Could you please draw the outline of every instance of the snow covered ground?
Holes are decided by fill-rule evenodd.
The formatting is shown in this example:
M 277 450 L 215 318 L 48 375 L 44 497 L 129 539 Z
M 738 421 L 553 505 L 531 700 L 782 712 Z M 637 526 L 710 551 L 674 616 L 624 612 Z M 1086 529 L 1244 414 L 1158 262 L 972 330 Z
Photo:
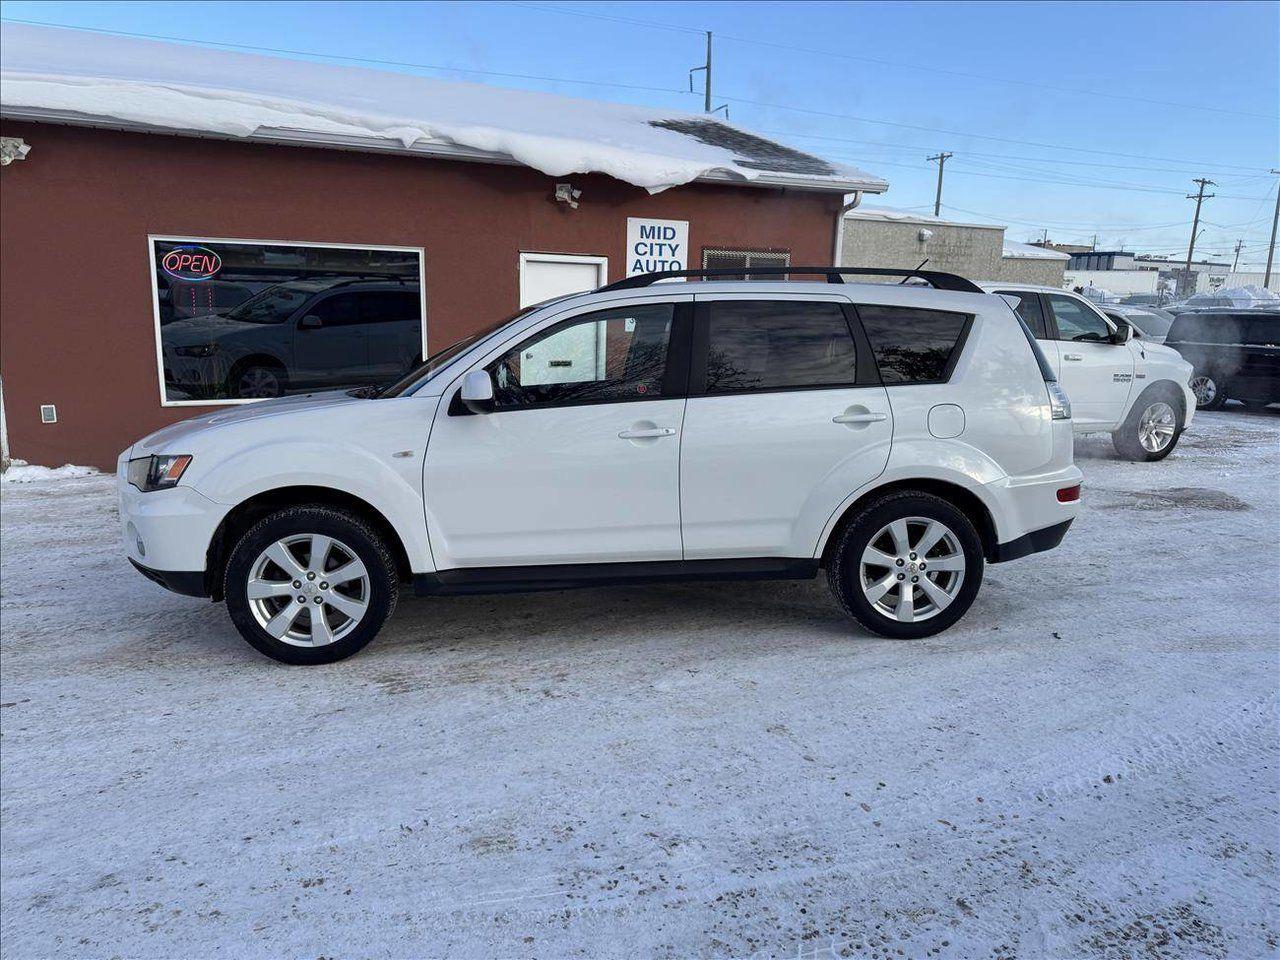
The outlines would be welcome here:
M 0 709 L 3 738 L 3 943 L 6 958 L 91 956 L 808 957 L 1275 957 L 1280 930 L 1276 855 L 1280 770 L 1277 736 L 1280 414 L 1204 413 L 1171 459 L 1152 466 L 1116 461 L 1106 438 L 1078 443 L 1088 508 L 1059 551 L 992 568 L 971 614 L 948 634 L 912 644 L 863 636 L 840 616 L 821 583 L 670 586 L 405 602 L 380 639 L 357 659 L 325 668 L 287 668 L 261 658 L 236 636 L 221 607 L 168 594 L 133 573 L 119 554 L 110 477 L 87 477 L 4 487 Z

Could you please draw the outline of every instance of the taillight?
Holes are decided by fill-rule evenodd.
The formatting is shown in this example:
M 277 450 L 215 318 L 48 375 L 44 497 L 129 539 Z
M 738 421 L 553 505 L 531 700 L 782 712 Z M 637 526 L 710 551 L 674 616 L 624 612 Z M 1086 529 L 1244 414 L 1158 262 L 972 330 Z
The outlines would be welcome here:
M 1046 385 L 1051 409 L 1051 418 L 1055 420 L 1070 419 L 1072 415 L 1070 401 L 1065 391 L 1057 381 L 1047 381 Z
M 1081 485 L 1077 484 L 1069 487 L 1061 488 L 1057 491 L 1057 498 L 1059 502 L 1066 503 L 1075 502 L 1080 499 L 1081 491 Z

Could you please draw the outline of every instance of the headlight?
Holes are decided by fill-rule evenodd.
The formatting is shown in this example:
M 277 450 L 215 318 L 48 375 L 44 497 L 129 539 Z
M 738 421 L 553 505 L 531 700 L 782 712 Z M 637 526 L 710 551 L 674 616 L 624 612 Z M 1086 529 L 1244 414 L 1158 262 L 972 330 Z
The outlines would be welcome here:
M 1051 410 L 1051 419 L 1056 420 L 1064 420 L 1071 419 L 1071 404 L 1065 391 L 1057 381 L 1046 381 Z
M 130 460 L 127 469 L 127 481 L 143 492 L 150 492 L 175 486 L 192 460 L 192 455 L 157 455 Z
M 214 343 L 189 346 L 179 346 L 175 348 L 175 353 L 180 356 L 202 358 L 211 356 L 218 351 L 218 345 Z

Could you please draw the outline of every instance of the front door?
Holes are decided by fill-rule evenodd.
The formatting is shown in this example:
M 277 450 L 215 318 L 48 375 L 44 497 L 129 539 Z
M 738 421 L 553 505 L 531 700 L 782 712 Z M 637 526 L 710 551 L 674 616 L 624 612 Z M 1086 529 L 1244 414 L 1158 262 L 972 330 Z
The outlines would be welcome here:
M 368 347 L 367 332 L 360 320 L 356 292 L 341 292 L 324 295 L 308 305 L 303 315 L 294 321 L 294 366 L 289 372 L 291 384 L 296 387 L 314 387 L 341 386 L 361 383 L 368 363 Z
M 892 412 L 871 357 L 840 301 L 720 296 L 714 299 L 698 296 L 692 362 L 694 371 L 685 418 L 681 463 L 681 502 L 686 560 L 738 557 L 811 557 L 823 528 L 837 507 L 852 493 L 885 470 L 892 433 Z
M 688 333 L 688 321 L 676 322 L 687 309 L 666 300 L 582 313 L 544 328 L 484 364 L 495 385 L 494 410 L 483 414 L 468 413 L 455 402 L 456 385 L 447 390 L 430 435 L 425 468 L 425 499 L 432 550 L 438 569 L 680 559 L 679 462 L 687 366 L 669 362 L 669 356 L 686 354 L 674 349 Z
M 1135 363 L 1131 347 L 1126 343 L 1111 343 L 1112 329 L 1101 315 L 1081 299 L 1065 294 L 1044 294 L 1056 328 L 1059 380 L 1071 401 L 1073 420 L 1079 425 L 1109 428 L 1118 425 L 1124 414 L 1133 381 Z

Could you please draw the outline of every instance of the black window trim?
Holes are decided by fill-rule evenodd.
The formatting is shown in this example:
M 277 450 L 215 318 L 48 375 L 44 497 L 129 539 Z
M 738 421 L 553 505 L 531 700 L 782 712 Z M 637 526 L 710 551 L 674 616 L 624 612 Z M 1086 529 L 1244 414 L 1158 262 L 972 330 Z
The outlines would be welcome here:
M 945 310 L 913 305 L 878 303 L 865 303 L 860 306 L 906 310 L 924 310 L 930 312 L 956 314 L 964 317 L 955 345 L 949 356 L 941 379 L 895 382 L 885 382 L 878 368 L 878 361 L 872 352 L 872 362 L 876 364 L 878 383 L 882 382 L 886 388 L 940 385 L 949 383 L 967 345 L 967 341 L 975 319 L 975 314 L 954 310 Z M 862 329 L 861 319 L 858 315 L 857 322 L 858 328 Z M 858 305 L 853 304 L 855 315 Z
M 1021 298 L 1029 294 L 1037 299 L 1045 329 L 1045 340 L 1057 340 L 1057 331 L 1056 320 L 1053 316 L 1045 297 L 1042 291 L 1009 289 L 993 289 L 992 294 L 998 296 L 1015 296 Z M 1035 331 L 1028 326 L 1028 330 L 1035 340 L 1042 339 L 1035 336 Z M 1011 309 L 1022 319 L 1016 308 L 1011 305 Z
M 781 297 L 761 294 L 746 296 L 698 296 L 694 305 L 687 394 L 688 398 L 705 397 L 714 398 L 763 394 L 855 389 L 881 386 L 879 374 L 866 337 L 848 301 L 830 298 L 785 296 Z M 784 302 L 825 303 L 834 305 L 842 312 L 855 347 L 855 382 L 835 383 L 749 388 L 708 393 L 706 389 L 707 364 L 709 352 L 710 310 L 712 303 L 736 303 Z
M 613 398 L 569 399 L 543 401 L 509 407 L 497 407 L 483 416 L 494 416 L 535 410 L 685 399 L 689 380 L 690 339 L 692 331 L 692 300 L 675 301 L 648 301 L 603 305 L 557 320 L 530 333 L 511 346 L 504 348 L 493 360 L 468 369 L 484 369 L 512 351 L 522 349 L 524 345 L 558 328 L 572 325 L 594 314 L 623 310 L 643 306 L 673 306 L 672 327 L 666 353 L 662 393 L 656 396 L 633 396 Z M 447 411 L 448 416 L 476 416 L 460 401 L 461 383 L 460 377 L 451 396 Z

